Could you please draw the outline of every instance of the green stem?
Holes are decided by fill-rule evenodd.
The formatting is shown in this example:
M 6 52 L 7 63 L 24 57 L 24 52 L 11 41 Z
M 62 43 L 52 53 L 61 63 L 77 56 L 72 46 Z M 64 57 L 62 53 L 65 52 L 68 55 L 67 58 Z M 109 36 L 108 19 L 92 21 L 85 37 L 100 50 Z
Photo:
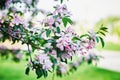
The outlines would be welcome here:
M 54 65 L 53 72 L 52 80 L 55 80 L 55 67 Z

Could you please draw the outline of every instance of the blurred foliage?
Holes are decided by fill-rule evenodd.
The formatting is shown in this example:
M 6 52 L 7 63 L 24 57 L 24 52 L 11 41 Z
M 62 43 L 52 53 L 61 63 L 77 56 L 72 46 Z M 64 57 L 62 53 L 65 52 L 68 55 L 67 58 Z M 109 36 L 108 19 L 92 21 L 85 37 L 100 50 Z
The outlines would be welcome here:
M 22 60 L 28 60 L 28 56 L 29 54 L 27 50 L 22 50 L 18 48 L 17 49 L 13 48 L 10 49 L 5 46 L 0 46 L 0 56 L 1 60 L 7 60 L 5 61 L 10 60 L 12 60 L 16 62 L 20 62 Z

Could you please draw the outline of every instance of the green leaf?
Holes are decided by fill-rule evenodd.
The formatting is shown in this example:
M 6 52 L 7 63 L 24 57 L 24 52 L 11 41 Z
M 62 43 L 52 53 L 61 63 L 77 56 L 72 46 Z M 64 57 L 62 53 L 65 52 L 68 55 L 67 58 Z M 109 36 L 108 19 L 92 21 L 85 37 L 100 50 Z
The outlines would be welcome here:
M 102 30 L 107 30 L 109 28 L 103 27 L 99 28 Z
M 57 62 L 57 60 L 54 56 L 50 55 L 50 60 L 52 61 L 53 65 L 55 65 Z M 55 66 L 53 66 L 53 67 L 54 67 Z
M 73 37 L 72 39 L 73 41 L 80 40 L 78 37 Z
M 67 22 L 66 18 L 62 18 L 62 22 L 63 22 L 65 28 L 67 26 Z
M 105 33 L 101 31 L 98 33 L 100 33 L 105 36 Z
M 67 64 L 68 63 L 67 59 L 61 59 L 63 58 L 59 59 L 63 62 L 65 62 Z
M 92 63 L 92 59 L 91 58 L 87 61 L 89 65 L 90 64 Z
M 46 45 L 47 41 L 48 40 L 40 39 L 38 40 L 42 47 L 43 46 L 44 46 L 45 43 Z
M 71 19 L 67 17 L 63 17 L 62 20 L 64 27 L 68 26 L 67 25 L 67 23 L 73 24 L 72 20 Z
M 44 51 L 45 53 L 49 52 L 49 48 L 45 48 Z
M 99 36 L 100 41 L 101 41 L 102 46 L 103 48 L 105 44 L 103 38 Z
M 87 34 L 83 34 L 85 35 L 81 35 L 80 38 L 87 36 L 90 36 Z
M 63 3 L 63 0 L 60 0 L 61 4 Z
M 73 60 L 72 56 L 70 57 L 71 61 Z
M 57 33 L 60 33 L 60 28 L 58 26 L 56 29 Z
M 43 73 L 41 69 L 37 68 L 35 72 L 36 72 L 37 78 L 37 79 L 42 77 Z
M 66 17 L 67 20 L 72 26 L 73 22 L 70 18 Z
M 48 75 L 48 72 L 47 71 L 43 69 L 42 72 L 43 70 L 43 75 L 45 79 Z
M 98 44 L 99 41 L 99 38 L 96 36 L 95 38 Z
M 52 30 L 48 29 L 46 31 L 46 36 L 49 37 L 49 34 L 50 36 L 51 31 Z
M 28 66 L 25 71 L 25 74 L 28 75 L 29 75 L 30 69 Z
M 66 58 L 65 61 L 66 65 L 68 61 L 67 60 Z
M 53 14 L 51 13 L 46 16 L 51 16 Z

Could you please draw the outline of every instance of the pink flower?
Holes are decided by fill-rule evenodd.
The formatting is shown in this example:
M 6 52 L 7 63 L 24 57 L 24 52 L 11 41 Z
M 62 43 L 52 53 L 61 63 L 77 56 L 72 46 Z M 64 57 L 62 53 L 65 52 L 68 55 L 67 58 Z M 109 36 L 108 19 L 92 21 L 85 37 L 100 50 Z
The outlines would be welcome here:
M 7 16 L 5 12 L 3 11 L 1 11 L 0 19 L 2 23 L 3 21 L 4 23 L 4 20 L 6 17 Z
M 0 19 L 0 23 L 3 23 L 3 21 L 4 20 Z
M 6 0 L 5 4 L 6 8 L 10 8 L 9 7 L 12 0 Z
M 57 41 L 56 39 L 57 45 L 55 45 L 59 48 L 61 48 L 59 49 L 63 51 L 65 46 L 69 45 L 68 44 L 67 38 L 65 37 L 60 37 Z
M 56 5 L 55 7 L 56 9 L 53 13 L 53 15 L 57 15 L 57 14 L 62 12 L 61 7 L 60 5 Z
M 20 16 L 16 15 L 15 15 L 13 19 L 13 24 L 17 25 L 22 24 L 25 28 L 26 26 L 24 19 L 23 20 Z
M 83 55 L 87 53 L 85 49 L 81 48 L 80 51 L 81 54 Z
M 70 59 L 71 57 L 71 52 L 70 54 L 68 53 L 63 53 L 61 57 L 64 62 L 65 60 L 66 59 Z
M 68 50 L 66 51 L 70 50 L 70 46 L 68 45 L 66 45 L 65 48 L 65 50 Z
M 58 44 L 56 45 L 59 49 L 63 51 L 64 50 L 64 46 L 60 43 L 56 43 Z
M 12 9 L 13 14 L 14 13 L 18 10 L 14 7 Z
M 56 5 L 55 8 L 55 12 L 54 10 L 53 15 L 61 15 L 59 16 L 64 17 L 64 15 L 70 16 L 70 13 L 67 9 L 66 5 Z
M 70 27 L 67 27 L 65 31 L 67 33 L 69 33 L 74 34 L 74 30 Z
M 67 71 L 67 64 L 63 62 L 62 62 L 59 64 L 60 70 L 62 73 L 66 73 Z
M 56 50 L 52 50 L 52 52 L 50 54 L 56 55 L 57 54 Z
M 71 34 L 71 32 L 68 32 L 68 33 L 63 33 L 62 31 L 60 34 L 55 34 L 60 37 L 60 38 L 56 40 L 57 43 L 56 46 L 61 49 L 60 50 L 62 50 L 63 52 L 64 48 L 67 50 L 71 48 L 69 45 L 71 45 L 71 43 L 74 43 L 72 42 L 73 34 Z M 72 46 L 73 47 L 73 46 Z
M 90 32 L 89 30 L 90 36 L 91 38 L 95 40 L 96 34 L 92 29 Z
M 38 63 L 42 65 L 42 68 L 46 70 L 50 70 L 51 72 L 52 68 L 52 64 L 53 65 L 49 58 L 47 54 L 44 53 L 43 55 L 43 53 L 35 56 L 37 57 L 35 58 Z
M 71 49 L 75 51 L 76 49 L 77 51 L 77 44 L 71 44 Z
M 54 23 L 54 19 L 51 17 L 48 18 L 43 21 L 45 24 L 45 25 L 50 27 L 51 28 L 52 28 Z
M 97 56 L 91 49 L 88 53 L 88 54 L 91 58 L 95 60 L 96 58 L 97 60 Z
M 91 40 L 90 39 L 89 44 L 88 42 L 85 46 L 87 50 L 91 49 L 95 47 L 95 41 Z
M 24 2 L 25 3 L 29 5 L 32 3 L 32 0 L 23 0 Z

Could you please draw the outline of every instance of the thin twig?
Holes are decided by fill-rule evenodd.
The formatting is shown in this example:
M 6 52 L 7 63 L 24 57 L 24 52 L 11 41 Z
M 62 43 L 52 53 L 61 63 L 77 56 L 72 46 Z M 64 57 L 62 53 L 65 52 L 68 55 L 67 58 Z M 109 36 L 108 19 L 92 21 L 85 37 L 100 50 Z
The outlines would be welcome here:
M 28 42 L 25 42 L 24 39 L 25 38 L 19 38 L 15 36 L 14 36 L 8 32 L 3 30 L 1 27 L 0 30 L 4 32 L 5 33 L 6 33 L 13 38 L 17 39 L 25 43 L 28 44 Z M 31 46 L 34 46 L 36 49 L 45 50 L 39 47 L 37 47 L 33 45 Z M 29 41 L 30 41 L 30 40 L 29 39 Z M 31 43 L 32 43 L 32 42 L 31 41 Z M 30 45 L 31 44 L 29 44 L 29 45 Z
M 4 29 L 0 28 L 2 32 L 3 31 L 5 33 L 6 33 L 13 38 L 17 39 L 23 42 L 25 42 L 21 39 L 23 38 L 19 38 L 15 36 L 14 36 L 8 32 L 3 30 Z

